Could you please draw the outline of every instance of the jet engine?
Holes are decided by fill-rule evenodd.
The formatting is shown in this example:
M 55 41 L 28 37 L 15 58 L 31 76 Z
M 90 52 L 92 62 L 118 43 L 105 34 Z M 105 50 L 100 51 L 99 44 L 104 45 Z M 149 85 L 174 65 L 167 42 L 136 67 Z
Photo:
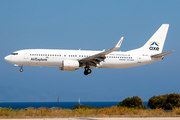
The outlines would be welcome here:
M 60 67 L 60 70 L 65 71 L 76 71 L 74 70 L 79 69 L 79 62 L 75 60 L 63 60 L 62 63 L 62 67 Z

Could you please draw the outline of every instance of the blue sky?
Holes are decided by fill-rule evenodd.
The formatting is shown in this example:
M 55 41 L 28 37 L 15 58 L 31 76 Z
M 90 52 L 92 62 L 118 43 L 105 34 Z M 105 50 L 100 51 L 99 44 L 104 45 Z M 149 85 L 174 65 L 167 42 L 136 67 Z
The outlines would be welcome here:
M 83 101 L 121 101 L 127 97 L 138 96 L 147 101 L 151 96 L 171 93 L 180 93 L 180 76 L 179 71 L 180 66 L 179 62 L 180 58 L 179 51 L 180 53 L 180 32 L 180 1 L 178 0 L 135 0 L 79 0 L 66 0 L 62 1 L 58 0 L 15 0 L 0 0 L 0 61 L 1 65 L 0 70 L 0 102 L 44 102 L 55 101 L 58 94 L 61 101 L 78 101 L 78 97 Z M 19 72 L 19 68 L 12 65 L 4 60 L 5 56 L 16 50 L 41 48 L 50 49 L 68 49 L 99 50 L 112 48 L 123 35 L 124 39 L 120 49 L 121 51 L 125 51 L 141 47 L 154 33 L 164 22 L 170 24 L 169 30 L 167 36 L 163 51 L 168 51 L 175 50 L 175 52 L 165 57 L 164 60 L 148 65 L 131 68 L 119 69 L 93 69 L 92 74 L 85 76 L 83 74 L 84 69 L 80 69 L 74 72 L 59 71 L 58 67 L 41 67 L 24 66 L 23 74 Z

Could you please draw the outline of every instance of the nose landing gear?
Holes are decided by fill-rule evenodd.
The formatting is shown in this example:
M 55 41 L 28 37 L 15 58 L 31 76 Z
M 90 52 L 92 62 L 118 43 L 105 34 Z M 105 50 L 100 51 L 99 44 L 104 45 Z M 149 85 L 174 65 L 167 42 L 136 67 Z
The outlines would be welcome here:
M 21 65 L 20 68 L 20 72 L 23 72 L 23 69 Z
M 89 70 L 89 67 L 85 67 L 84 75 L 87 75 L 91 73 L 92 72 L 90 68 Z

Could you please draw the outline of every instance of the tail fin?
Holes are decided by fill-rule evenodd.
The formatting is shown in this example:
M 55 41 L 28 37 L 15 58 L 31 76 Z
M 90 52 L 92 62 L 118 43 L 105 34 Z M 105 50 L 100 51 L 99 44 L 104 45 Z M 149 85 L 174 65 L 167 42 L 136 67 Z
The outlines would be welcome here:
M 169 24 L 162 24 L 161 26 L 154 34 L 146 43 L 145 45 L 140 48 L 135 50 L 136 51 L 140 52 L 149 53 L 155 54 L 162 53 L 163 48 L 167 33 L 169 26 Z M 133 49 L 132 51 L 134 51 Z

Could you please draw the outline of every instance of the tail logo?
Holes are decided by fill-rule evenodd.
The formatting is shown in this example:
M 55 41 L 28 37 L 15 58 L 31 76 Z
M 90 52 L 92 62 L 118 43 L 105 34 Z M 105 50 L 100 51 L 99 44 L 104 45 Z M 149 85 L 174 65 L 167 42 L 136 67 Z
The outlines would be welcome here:
M 153 41 L 148 43 L 150 44 L 149 50 L 152 50 L 159 51 L 159 44 L 161 43 Z

